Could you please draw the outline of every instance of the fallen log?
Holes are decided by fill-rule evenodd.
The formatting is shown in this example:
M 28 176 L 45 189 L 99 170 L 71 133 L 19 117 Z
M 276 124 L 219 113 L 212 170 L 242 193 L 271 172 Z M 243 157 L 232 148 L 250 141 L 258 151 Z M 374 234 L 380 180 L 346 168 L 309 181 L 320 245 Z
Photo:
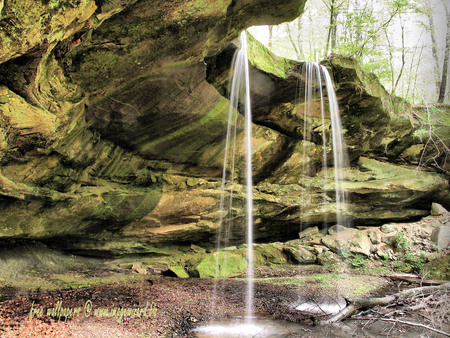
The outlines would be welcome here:
M 394 294 L 382 297 L 364 298 L 346 298 L 347 306 L 336 314 L 325 320 L 318 322 L 321 324 L 328 324 L 335 323 L 351 316 L 360 308 L 367 308 L 377 306 L 377 305 L 384 306 L 403 300 L 420 296 L 428 295 L 440 290 L 450 291 L 450 282 L 441 285 L 420 287 L 404 290 Z
M 424 279 L 419 276 L 411 274 L 396 274 L 392 275 L 384 275 L 384 277 L 394 280 L 400 281 L 404 281 L 410 283 L 414 283 L 419 284 L 423 286 L 440 285 L 447 283 L 449 281 L 441 280 L 434 280 Z
M 374 318 L 357 317 L 353 317 L 350 319 L 355 320 L 359 320 L 376 321 L 378 320 L 388 322 L 392 322 L 407 325 L 418 327 L 421 327 L 434 332 L 450 337 L 450 333 L 445 332 L 427 325 L 422 324 L 413 322 L 400 320 L 396 319 L 386 318 L 372 317 Z

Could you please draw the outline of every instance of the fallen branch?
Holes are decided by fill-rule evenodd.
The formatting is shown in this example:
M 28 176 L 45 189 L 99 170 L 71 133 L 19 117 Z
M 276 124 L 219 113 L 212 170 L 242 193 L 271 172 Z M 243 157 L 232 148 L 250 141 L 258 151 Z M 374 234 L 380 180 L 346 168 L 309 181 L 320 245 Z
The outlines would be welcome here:
M 441 285 L 446 283 L 449 281 L 441 280 L 433 280 L 423 279 L 420 277 L 415 275 L 409 274 L 400 275 L 402 274 L 397 274 L 395 275 L 384 275 L 384 277 L 394 280 L 404 281 L 410 283 L 415 283 L 419 284 L 423 286 L 437 285 Z
M 374 321 L 378 320 L 382 321 L 398 323 L 412 326 L 421 327 L 449 337 L 450 337 L 450 333 L 445 332 L 429 326 L 423 324 L 412 322 L 395 319 L 385 318 L 371 317 L 373 318 L 359 317 L 353 317 L 352 320 L 363 320 Z
M 386 306 L 392 303 L 410 298 L 413 298 L 418 296 L 422 296 L 433 293 L 440 290 L 450 290 L 450 282 L 441 285 L 435 286 L 428 286 L 409 289 L 401 291 L 395 294 L 383 297 L 371 298 L 350 298 L 346 299 L 348 305 L 338 313 L 326 320 L 321 321 L 320 324 L 329 324 L 337 322 L 352 316 L 358 309 L 377 306 Z

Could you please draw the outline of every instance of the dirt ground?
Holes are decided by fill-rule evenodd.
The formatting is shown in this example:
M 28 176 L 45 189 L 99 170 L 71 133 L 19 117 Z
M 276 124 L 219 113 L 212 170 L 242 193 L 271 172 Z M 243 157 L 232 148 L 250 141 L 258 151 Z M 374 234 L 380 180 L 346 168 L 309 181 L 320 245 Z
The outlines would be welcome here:
M 185 279 L 157 276 L 149 276 L 141 280 L 123 281 L 75 289 L 45 291 L 19 292 L 15 290 L 2 290 L 3 298 L 0 303 L 0 337 L 168 337 L 172 336 L 193 337 L 192 328 L 215 318 L 224 318 L 243 315 L 244 306 L 245 280 L 238 278 L 229 278 L 215 284 L 212 279 L 189 278 Z M 287 278 L 298 273 L 298 267 L 280 270 L 265 268 L 256 271 L 256 276 L 260 281 L 255 284 L 255 304 L 258 314 L 305 324 L 313 328 L 317 318 L 311 315 L 300 313 L 293 308 L 293 300 L 298 298 L 299 286 L 294 284 L 281 284 L 261 282 L 261 278 L 283 277 Z M 449 308 L 443 310 L 437 299 L 435 311 L 423 312 L 425 305 L 409 304 L 409 308 L 416 307 L 422 310 L 422 316 L 435 316 L 438 305 L 441 318 L 415 318 L 428 326 L 432 321 L 448 321 Z M 398 307 L 393 307 L 387 311 L 397 311 L 397 315 L 404 316 L 406 310 Z M 418 337 L 436 337 L 430 330 L 430 335 L 418 335 Z M 303 292 L 313 292 L 312 288 L 308 289 L 303 286 Z M 422 328 L 417 328 L 417 332 L 428 332 Z M 382 310 L 376 310 L 375 315 L 381 315 Z M 362 321 L 359 326 L 367 326 L 367 322 Z M 399 330 L 390 332 L 401 332 L 402 327 L 397 324 Z M 303 335 L 292 334 L 291 338 Z M 428 298 L 431 305 L 433 300 Z

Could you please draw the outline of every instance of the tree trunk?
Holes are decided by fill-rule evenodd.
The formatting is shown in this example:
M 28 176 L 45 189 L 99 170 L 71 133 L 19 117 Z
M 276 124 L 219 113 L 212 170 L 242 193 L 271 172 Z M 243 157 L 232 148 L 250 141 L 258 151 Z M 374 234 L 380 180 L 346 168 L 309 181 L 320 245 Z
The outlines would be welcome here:
M 333 28 L 335 25 L 335 0 L 331 0 L 330 7 L 330 18 L 327 37 L 326 43 L 325 54 L 328 55 L 329 46 L 330 46 L 331 39 Z
M 289 38 L 292 45 L 294 49 L 296 54 L 297 60 L 300 60 L 301 58 L 300 52 L 291 33 L 289 25 L 289 23 L 286 23 L 286 28 L 288 35 Z
M 331 31 L 331 48 L 330 52 L 332 53 L 336 46 L 337 30 L 337 21 L 338 13 L 337 9 L 335 9 L 333 14 L 334 14 L 332 30 Z
M 400 80 L 403 73 L 404 68 L 405 64 L 405 58 L 406 54 L 405 47 L 404 29 L 404 25 L 403 22 L 400 17 L 401 30 L 402 32 L 401 38 L 402 36 L 402 50 L 401 48 L 402 54 L 402 61 L 400 70 L 397 78 L 391 92 L 391 95 L 394 95 L 397 88 Z
M 439 91 L 438 103 L 443 103 L 445 98 L 447 82 L 448 66 L 449 57 L 450 51 L 450 17 L 448 9 L 446 8 L 447 23 L 446 42 L 445 49 L 445 53 L 443 63 L 442 76 Z
M 430 33 L 432 42 L 431 51 L 432 49 L 432 54 L 434 61 L 434 70 L 436 89 L 438 91 L 440 87 L 440 81 L 439 60 L 437 50 L 437 44 L 435 30 L 434 25 L 434 21 L 433 16 L 431 8 L 430 11 L 427 15 L 429 21 L 430 27 Z
M 273 31 L 273 26 L 270 25 L 268 26 L 269 30 L 269 38 L 268 47 L 269 49 L 272 48 Z

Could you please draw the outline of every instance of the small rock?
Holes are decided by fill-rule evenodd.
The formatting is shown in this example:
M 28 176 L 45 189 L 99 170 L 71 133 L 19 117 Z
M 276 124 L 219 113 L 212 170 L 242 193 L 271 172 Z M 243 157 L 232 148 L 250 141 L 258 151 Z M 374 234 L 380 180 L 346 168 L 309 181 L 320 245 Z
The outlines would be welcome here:
M 322 265 L 335 264 L 338 262 L 339 262 L 339 258 L 337 255 L 330 251 L 325 251 L 323 252 L 318 254 L 317 256 L 317 260 L 318 264 Z
M 376 230 L 372 229 L 368 231 L 368 235 L 370 239 L 373 244 L 380 244 L 381 242 L 381 234 Z
M 132 270 L 139 274 L 146 274 L 148 273 L 147 268 L 140 263 L 134 263 L 132 266 Z
M 187 186 L 192 187 L 196 185 L 197 184 L 197 180 L 193 178 L 189 178 L 188 180 L 187 178 L 186 184 Z
M 317 226 L 313 226 L 315 227 L 310 227 L 304 230 L 299 233 L 299 238 L 301 239 L 305 238 L 310 237 L 320 232 Z
M 330 250 L 337 251 L 338 246 L 337 245 L 336 241 L 332 236 L 328 235 L 321 239 L 322 244 L 330 249 Z
M 422 230 L 421 232 L 420 230 L 419 236 L 423 239 L 428 239 L 430 235 L 426 231 Z
M 380 229 L 383 233 L 390 233 L 396 231 L 394 232 L 398 231 L 397 227 L 395 225 L 391 224 L 385 224 L 381 226 Z
M 334 235 L 338 233 L 346 231 L 349 228 L 343 227 L 345 226 L 339 225 L 338 224 L 333 226 L 328 229 L 328 233 L 333 236 Z
M 438 249 L 438 250 L 442 250 L 448 246 L 449 246 L 450 242 L 450 226 L 440 226 L 436 228 L 432 232 L 431 236 L 431 240 L 437 245 Z
M 284 243 L 287 245 L 295 246 L 296 245 L 300 245 L 300 240 L 298 239 L 294 239 L 296 240 L 290 240 Z
M 385 252 L 382 250 L 379 249 L 376 251 L 376 255 L 380 258 L 384 260 L 390 259 L 389 258 L 389 254 Z
M 326 250 L 327 250 L 327 248 L 323 246 L 319 245 L 321 246 L 314 246 L 314 251 L 316 254 L 320 254 Z
M 303 247 L 299 246 L 298 247 L 286 246 L 284 250 L 287 255 L 296 263 L 303 264 L 311 264 L 316 262 L 316 257 L 314 254 Z
M 359 232 L 349 241 L 351 245 L 350 246 L 350 252 L 357 254 L 363 254 L 367 256 L 370 256 L 371 251 L 371 247 L 372 247 L 370 239 L 364 233 L 360 232 Z
M 191 277 L 189 275 L 183 267 L 184 266 L 177 265 L 175 266 L 173 266 L 169 267 L 168 271 L 172 272 L 176 277 L 181 278 L 187 278 Z
M 191 251 L 192 251 L 196 253 L 206 253 L 206 250 L 203 248 L 199 246 L 193 244 L 192 243 L 190 247 Z
M 321 239 L 322 235 L 319 237 L 315 237 L 305 241 L 304 244 L 313 245 L 320 245 L 321 243 Z
M 395 236 L 385 236 L 382 238 L 382 242 L 388 245 L 388 246 L 392 246 L 394 242 Z
M 132 263 L 122 263 L 118 265 L 120 266 L 119 267 L 123 269 L 132 269 L 133 265 Z
M 432 203 L 431 210 L 431 215 L 434 216 L 438 216 L 443 215 L 448 212 L 443 206 L 437 203 Z

